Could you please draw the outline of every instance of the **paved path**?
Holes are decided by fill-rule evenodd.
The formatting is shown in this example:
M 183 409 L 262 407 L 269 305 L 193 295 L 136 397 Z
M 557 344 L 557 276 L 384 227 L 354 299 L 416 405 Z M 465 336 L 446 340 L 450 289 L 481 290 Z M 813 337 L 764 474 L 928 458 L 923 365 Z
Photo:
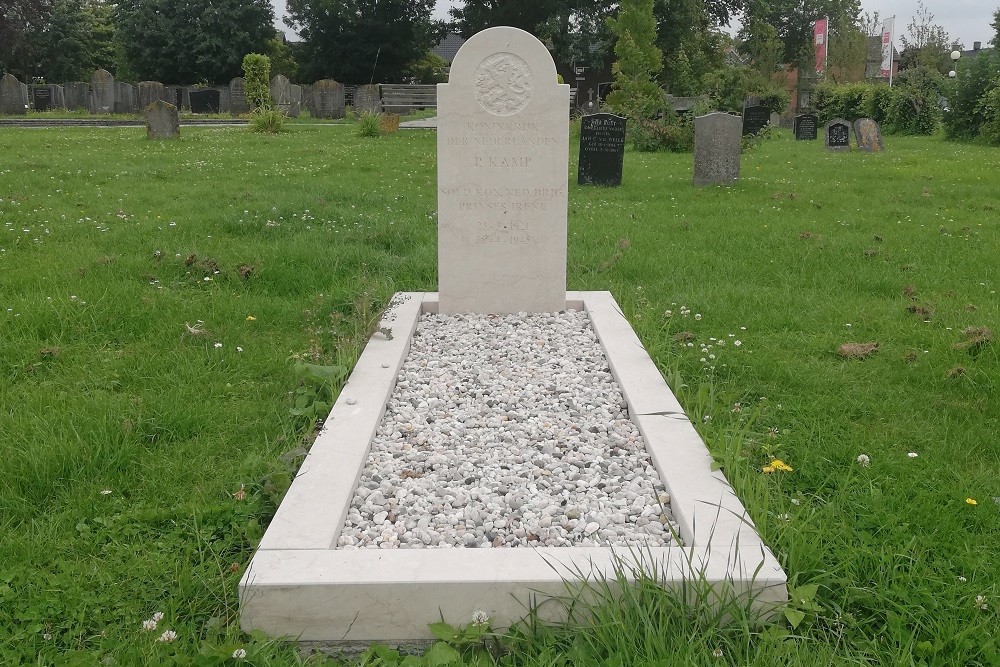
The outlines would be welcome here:
M 437 129 L 437 116 L 429 118 L 418 120 L 402 122 L 399 126 L 402 129 Z
M 0 127 L 40 128 L 45 127 L 145 127 L 145 120 L 129 119 L 107 119 L 99 118 L 93 119 L 87 118 L 73 119 L 27 119 L 8 118 L 0 120 Z M 245 125 L 249 122 L 244 119 L 182 119 L 178 122 L 182 126 L 240 126 Z

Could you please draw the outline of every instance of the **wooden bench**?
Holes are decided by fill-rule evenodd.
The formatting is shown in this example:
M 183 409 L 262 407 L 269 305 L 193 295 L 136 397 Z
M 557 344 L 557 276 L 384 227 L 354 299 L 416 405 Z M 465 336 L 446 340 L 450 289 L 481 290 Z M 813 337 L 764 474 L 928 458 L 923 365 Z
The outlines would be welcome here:
M 383 112 L 389 113 L 405 114 L 417 109 L 436 109 L 436 85 L 402 84 L 379 84 Z

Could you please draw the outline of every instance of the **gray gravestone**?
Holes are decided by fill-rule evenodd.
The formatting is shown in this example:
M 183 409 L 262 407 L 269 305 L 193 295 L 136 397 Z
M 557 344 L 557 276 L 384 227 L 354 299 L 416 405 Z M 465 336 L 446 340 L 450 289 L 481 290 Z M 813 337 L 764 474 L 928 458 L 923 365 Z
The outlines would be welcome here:
M 139 108 L 144 110 L 155 101 L 168 101 L 167 92 L 165 86 L 161 83 L 157 81 L 142 81 L 137 85 L 138 104 Z
M 878 123 L 870 118 L 862 118 L 856 120 L 854 124 L 855 139 L 859 149 L 866 152 L 884 152 L 884 145 L 883 140 Z
M 359 86 L 354 93 L 354 102 L 353 106 L 356 113 L 381 113 L 382 109 L 378 86 L 373 84 Z
M 119 82 L 115 82 L 115 96 L 114 113 L 129 114 L 135 113 L 138 109 L 137 104 L 137 96 L 134 88 L 131 84 Z
M 27 113 L 28 100 L 22 92 L 23 90 L 22 85 L 17 78 L 10 74 L 5 74 L 0 80 L 0 114 L 7 115 L 23 115 Z
M 169 139 L 179 136 L 179 117 L 177 107 L 161 100 L 155 100 L 144 109 L 148 139 Z
M 331 79 L 325 79 L 316 82 L 312 87 L 312 91 L 309 110 L 311 115 L 318 118 L 338 119 L 344 117 L 345 109 L 344 85 Z
M 840 118 L 836 118 L 826 123 L 824 130 L 824 136 L 826 148 L 835 151 L 850 151 L 850 135 L 851 127 L 848 122 Z
M 273 104 L 287 114 L 291 111 L 292 102 L 291 95 L 291 85 L 288 79 L 283 75 L 280 74 L 273 77 L 269 84 L 269 89 Z
M 800 114 L 795 117 L 793 125 L 793 132 L 796 140 L 816 140 L 818 137 L 818 117 L 814 114 Z
M 91 109 L 92 113 L 99 114 L 106 114 L 114 112 L 116 96 L 114 77 L 108 72 L 102 69 L 98 69 L 93 76 L 91 84 L 91 98 L 92 104 Z
M 83 109 L 90 110 L 90 84 L 83 82 L 68 82 L 63 85 L 65 106 L 68 110 L 73 111 Z
M 584 115 L 581 121 L 581 132 L 578 168 L 578 185 L 590 184 L 608 186 L 621 186 L 626 132 L 626 119 L 610 113 Z
M 694 177 L 695 186 L 714 184 L 729 184 L 739 179 L 740 169 L 740 155 L 744 122 L 739 116 L 716 112 L 695 118 Z
M 770 113 L 767 107 L 759 105 L 748 105 L 744 107 L 742 121 L 742 134 L 745 136 L 752 136 L 756 135 L 767 126 L 770 121 Z
M 448 83 L 438 85 L 437 167 L 438 171 L 438 265 L 439 309 L 441 313 L 488 313 L 553 312 L 566 308 L 569 86 L 557 83 L 555 64 L 545 45 L 531 34 L 513 27 L 493 27 L 473 35 L 460 49 L 451 66 Z
M 229 86 L 216 87 L 219 93 L 220 105 L 220 113 L 227 114 L 225 113 L 230 113 L 231 107 L 231 96 Z
M 287 114 L 294 119 L 300 115 L 302 106 L 302 87 L 291 83 L 289 87 L 290 99 L 290 108 Z
M 771 112 L 769 118 L 769 125 L 774 128 L 779 128 L 781 121 L 781 115 L 775 112 Z
M 245 80 L 241 77 L 233 78 L 229 84 L 230 112 L 233 116 L 238 115 L 250 113 L 250 108 L 246 99 L 245 88 Z

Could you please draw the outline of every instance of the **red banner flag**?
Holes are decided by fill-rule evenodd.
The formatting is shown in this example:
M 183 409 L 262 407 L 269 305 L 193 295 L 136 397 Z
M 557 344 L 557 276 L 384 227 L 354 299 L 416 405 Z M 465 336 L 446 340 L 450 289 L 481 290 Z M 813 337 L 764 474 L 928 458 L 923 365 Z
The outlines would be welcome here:
M 821 75 L 826 71 L 828 40 L 828 18 L 824 18 L 816 20 L 813 27 L 814 39 L 815 67 L 817 75 Z

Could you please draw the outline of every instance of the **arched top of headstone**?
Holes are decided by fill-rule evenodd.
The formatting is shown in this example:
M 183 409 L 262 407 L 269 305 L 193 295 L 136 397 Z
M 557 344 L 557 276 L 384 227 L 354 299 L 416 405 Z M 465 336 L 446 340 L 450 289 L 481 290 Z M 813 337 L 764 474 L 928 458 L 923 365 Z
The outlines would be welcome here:
M 97 69 L 94 74 L 92 80 L 102 80 L 106 81 L 110 80 L 113 82 L 114 78 L 112 74 L 106 70 L 102 69 Z
M 531 34 L 518 28 L 499 26 L 479 32 L 463 44 L 451 65 L 448 84 L 439 85 L 467 85 L 471 82 L 472 94 L 481 107 L 493 116 L 510 116 L 520 112 L 530 103 L 537 87 L 557 83 L 557 74 L 553 59 L 543 43 Z
M 291 84 L 288 78 L 281 74 L 276 74 L 270 81 L 271 85 L 277 85 L 286 86 Z

